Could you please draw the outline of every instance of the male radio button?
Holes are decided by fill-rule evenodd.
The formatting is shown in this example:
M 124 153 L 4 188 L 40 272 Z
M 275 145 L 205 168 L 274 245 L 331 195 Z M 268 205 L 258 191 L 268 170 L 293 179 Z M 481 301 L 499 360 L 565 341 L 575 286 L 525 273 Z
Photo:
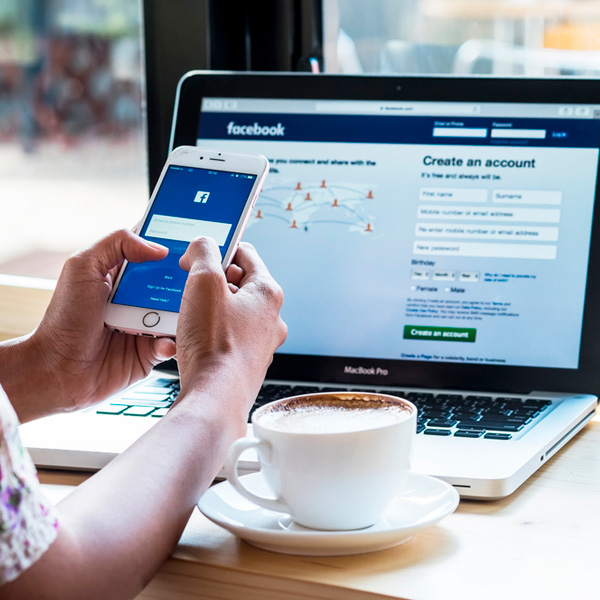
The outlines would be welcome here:
M 144 315 L 142 319 L 143 325 L 150 328 L 155 326 L 159 323 L 160 319 L 160 315 L 156 312 L 152 311 Z

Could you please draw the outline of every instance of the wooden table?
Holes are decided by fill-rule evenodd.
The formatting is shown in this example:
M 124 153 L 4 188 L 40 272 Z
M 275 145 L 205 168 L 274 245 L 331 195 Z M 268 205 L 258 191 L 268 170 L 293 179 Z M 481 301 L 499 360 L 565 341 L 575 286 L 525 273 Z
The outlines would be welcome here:
M 52 280 L 23 277 L 0 274 L 0 341 L 20 336 L 33 330 L 39 323 L 50 300 L 55 284 Z
M 462 501 L 456 512 L 434 526 L 421 532 L 404 545 L 389 550 L 356 556 L 327 558 L 286 556 L 256 549 L 210 522 L 197 509 L 189 522 L 176 551 L 138 598 L 145 600 L 182 600 L 195 598 L 276 600 L 301 598 L 343 600 L 390 598 L 433 600 L 441 599 L 482 600 L 559 599 L 597 597 L 595 571 L 600 558 L 600 416 L 597 416 L 584 430 L 509 498 L 492 502 Z M 51 294 L 52 282 L 29 282 L 0 277 L 0 339 L 22 334 L 34 327 L 43 313 Z M 39 474 L 48 497 L 56 501 L 89 475 L 46 471 Z
M 600 555 L 600 416 L 597 416 L 583 431 L 508 499 L 491 502 L 461 501 L 456 512 L 399 547 L 374 553 L 348 557 L 298 557 L 276 554 L 254 548 L 209 521 L 196 509 L 176 550 L 138 599 L 173 600 L 200 598 L 273 600 L 302 598 L 344 600 L 387 598 L 430 600 L 459 598 L 466 600 L 587 598 L 598 597 L 594 588 Z M 42 471 L 40 478 L 50 496 L 60 496 L 70 489 L 56 484 L 77 485 L 86 475 Z

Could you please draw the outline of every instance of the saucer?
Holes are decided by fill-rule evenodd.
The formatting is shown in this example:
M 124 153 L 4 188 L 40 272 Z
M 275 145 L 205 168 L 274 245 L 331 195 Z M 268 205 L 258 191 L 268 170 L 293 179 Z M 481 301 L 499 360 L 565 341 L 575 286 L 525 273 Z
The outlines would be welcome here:
M 299 555 L 330 556 L 358 554 L 386 549 L 406 542 L 419 531 L 437 522 L 454 511 L 459 501 L 459 495 L 453 487 L 442 480 L 416 473 L 409 473 L 401 493 L 393 502 L 380 521 L 368 528 L 348 531 L 328 531 L 308 529 L 295 523 L 289 515 L 268 510 L 254 504 L 244 498 L 226 481 L 209 488 L 199 500 L 198 507 L 207 518 L 254 546 L 274 552 Z M 245 486 L 256 494 L 270 496 L 261 472 L 242 476 Z

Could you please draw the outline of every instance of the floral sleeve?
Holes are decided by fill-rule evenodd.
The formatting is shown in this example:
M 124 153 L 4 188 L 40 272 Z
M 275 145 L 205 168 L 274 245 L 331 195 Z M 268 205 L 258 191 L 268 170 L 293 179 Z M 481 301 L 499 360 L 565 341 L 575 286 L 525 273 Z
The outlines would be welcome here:
M 26 569 L 39 559 L 56 537 L 58 524 L 55 509 L 42 494 L 34 465 L 27 451 L 23 448 L 18 435 L 18 417 L 0 385 L 0 585 L 15 579 Z

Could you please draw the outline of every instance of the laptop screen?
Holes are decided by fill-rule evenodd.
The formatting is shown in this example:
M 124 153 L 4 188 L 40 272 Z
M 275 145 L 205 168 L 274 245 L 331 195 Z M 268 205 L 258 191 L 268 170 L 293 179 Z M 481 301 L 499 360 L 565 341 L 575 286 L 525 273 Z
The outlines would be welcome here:
M 288 339 L 274 357 L 268 379 L 365 385 L 529 393 L 534 390 L 600 393 L 600 215 L 596 209 L 600 138 L 600 105 L 597 80 L 476 77 L 372 76 L 215 72 L 190 71 L 178 86 L 170 146 L 199 144 L 266 155 L 272 167 L 243 238 L 253 243 L 284 290 L 283 317 L 289 326 Z
M 578 367 L 599 153 L 600 105 L 290 99 L 203 97 L 196 144 L 265 154 L 272 167 L 243 238 L 254 244 L 285 293 L 283 316 L 290 330 L 281 352 L 288 354 L 573 369 Z

